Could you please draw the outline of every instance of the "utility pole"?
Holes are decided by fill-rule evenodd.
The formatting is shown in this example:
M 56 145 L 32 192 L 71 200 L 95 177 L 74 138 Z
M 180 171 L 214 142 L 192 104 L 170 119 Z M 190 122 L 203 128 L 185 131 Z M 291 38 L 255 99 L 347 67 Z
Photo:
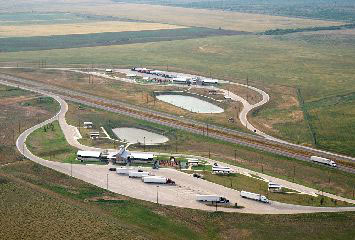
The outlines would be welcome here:
M 71 173 L 71 178 L 73 176 L 72 173 L 72 158 L 71 160 L 71 171 L 70 169 Z
M 235 148 L 234 153 L 234 160 L 236 161 L 237 154 L 237 150 Z
M 177 133 L 175 130 L 175 141 L 176 139 L 175 144 L 175 151 L 177 154 L 177 146 L 178 142 L 177 137 Z
M 106 188 L 108 191 L 108 178 L 109 174 L 107 174 L 107 182 L 106 186 L 107 184 Z
M 294 164 L 293 169 L 293 183 L 295 181 L 295 177 L 296 167 Z

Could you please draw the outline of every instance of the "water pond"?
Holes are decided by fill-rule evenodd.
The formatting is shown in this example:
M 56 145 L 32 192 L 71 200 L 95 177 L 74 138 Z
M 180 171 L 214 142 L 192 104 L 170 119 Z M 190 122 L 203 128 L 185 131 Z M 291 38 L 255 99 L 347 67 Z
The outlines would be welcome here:
M 113 133 L 120 139 L 129 143 L 136 144 L 134 143 L 139 143 L 149 145 L 155 145 L 164 143 L 170 140 L 166 137 L 162 135 L 136 128 L 128 128 L 122 127 L 124 128 L 118 128 L 112 129 Z
M 201 99 L 195 97 L 182 95 L 176 95 L 162 94 L 164 95 L 159 95 L 156 97 L 160 100 L 173 105 L 184 109 L 195 113 L 220 113 L 224 112 L 224 110 L 218 106 L 215 105 L 209 102 L 201 100 Z

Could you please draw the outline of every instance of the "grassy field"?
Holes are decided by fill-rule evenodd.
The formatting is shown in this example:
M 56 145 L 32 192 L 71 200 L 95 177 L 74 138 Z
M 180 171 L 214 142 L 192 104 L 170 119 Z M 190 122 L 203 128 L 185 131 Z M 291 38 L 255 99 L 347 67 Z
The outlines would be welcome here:
M 255 215 L 234 213 L 206 212 L 196 210 L 177 208 L 136 200 L 112 193 L 54 171 L 31 162 L 26 161 L 0 169 L 0 205 L 4 207 L 0 219 L 3 228 L 0 234 L 1 239 L 37 238 L 35 239 L 67 239 L 90 238 L 110 239 L 114 238 L 135 239 L 301 239 L 351 239 L 354 234 L 355 214 L 350 212 L 346 213 L 304 214 L 292 215 Z
M 42 158 L 48 160 L 63 162 L 71 162 L 75 161 L 77 149 L 73 147 L 68 144 L 62 131 L 59 125 L 58 121 L 55 121 L 51 124 L 46 125 L 43 127 L 38 129 L 31 134 L 29 136 L 26 141 L 26 144 L 28 148 L 33 154 Z
M 89 47 L 96 46 L 119 45 L 137 43 L 169 41 L 180 39 L 202 38 L 210 36 L 237 35 L 241 34 L 240 32 L 202 28 L 177 28 L 175 29 L 147 30 L 135 31 L 120 31 L 119 29 L 115 32 L 105 32 L 81 34 L 74 34 L 50 36 L 17 37 L 0 38 L 0 50 L 4 52 L 30 51 L 41 50 Z
M 163 1 L 142 1 L 145 2 L 180 6 L 183 7 L 201 8 L 212 9 L 219 9 L 231 11 L 265 14 L 283 16 L 319 19 L 346 21 L 355 21 L 355 3 L 351 0 L 340 0 L 335 2 L 330 0 L 308 0 L 294 1 L 272 0 L 267 1 L 261 0 L 255 0 L 251 2 L 240 0 L 219 0 L 215 1 L 197 0 L 187 1 L 165 0 Z M 136 0 L 133 2 L 141 2 L 140 0 Z
M 111 16 L 138 20 L 172 24 L 176 25 L 204 27 L 217 29 L 219 28 L 239 31 L 258 32 L 262 32 L 266 30 L 280 28 L 294 28 L 316 26 L 322 26 L 337 25 L 342 23 L 332 21 L 316 20 L 312 19 L 294 18 L 276 16 L 248 13 L 244 13 L 228 11 L 198 9 L 164 6 L 144 4 L 117 3 L 107 0 L 102 1 L 94 0 L 89 1 L 74 1 L 70 4 L 57 2 L 49 4 L 45 1 L 41 1 L 43 4 L 36 2 L 26 3 L 22 2 L 14 3 L 11 7 L 12 11 L 19 11 L 28 12 L 28 9 L 31 9 L 42 12 L 68 12 L 73 14 L 77 13 L 91 15 Z M 9 4 L 3 1 L 4 9 Z
M 94 33 L 115 32 L 139 31 L 173 29 L 185 28 L 180 26 L 156 23 L 131 22 L 115 21 L 104 21 L 102 22 L 96 22 L 64 24 L 36 25 L 38 24 L 33 25 L 7 26 L 0 26 L 0 37 L 4 38 L 13 37 L 22 37 L 45 36 L 65 35 L 80 34 L 90 34 Z
M 0 137 L 0 165 L 15 162 L 23 159 L 17 151 L 15 144 L 17 137 L 26 129 L 34 125 L 51 117 L 59 109 L 55 102 L 47 98 L 38 98 L 38 95 L 15 88 L 0 85 L 0 130 L 1 128 Z
M 70 104 L 67 116 L 68 123 L 75 125 L 79 119 L 87 121 L 91 121 L 98 126 L 104 126 L 109 134 L 113 135 L 111 129 L 119 127 L 132 127 L 144 129 L 150 131 L 167 136 L 171 140 L 162 146 L 146 146 L 146 151 L 152 151 L 170 153 L 181 153 L 192 154 L 212 158 L 224 162 L 243 167 L 291 181 L 294 180 L 300 184 L 344 196 L 349 198 L 353 197 L 352 192 L 355 181 L 354 175 L 321 166 L 292 159 L 281 157 L 277 155 L 255 150 L 237 145 L 211 139 L 205 136 L 201 136 L 188 133 L 184 131 L 176 130 L 167 127 L 130 118 L 116 114 L 90 108 L 82 108 L 79 112 L 77 104 Z M 143 147 L 138 145 L 133 145 L 129 148 L 133 150 L 143 151 Z

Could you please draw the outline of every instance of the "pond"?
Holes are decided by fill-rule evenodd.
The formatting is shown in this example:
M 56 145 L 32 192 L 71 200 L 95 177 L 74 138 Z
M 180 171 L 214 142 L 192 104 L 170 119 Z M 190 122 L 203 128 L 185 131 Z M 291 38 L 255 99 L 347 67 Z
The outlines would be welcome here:
M 217 106 L 213 104 L 195 97 L 182 95 L 173 95 L 165 94 L 163 95 L 158 95 L 157 98 L 162 101 L 166 102 L 173 105 L 184 109 L 195 113 L 220 113 L 224 112 L 224 110 L 218 106 Z
M 136 128 L 129 128 L 121 127 L 123 128 L 118 128 L 112 129 L 113 133 L 120 139 L 123 141 L 126 141 L 133 144 L 138 143 L 149 145 L 156 145 L 164 143 L 170 140 L 166 137 L 162 135 Z

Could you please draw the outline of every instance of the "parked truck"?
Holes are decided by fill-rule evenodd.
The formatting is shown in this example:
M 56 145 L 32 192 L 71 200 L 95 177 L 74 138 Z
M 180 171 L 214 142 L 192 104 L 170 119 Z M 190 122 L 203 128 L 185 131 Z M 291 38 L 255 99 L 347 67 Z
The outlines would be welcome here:
M 139 171 L 129 171 L 129 174 L 128 174 L 130 178 L 140 178 L 149 176 L 149 172 Z
M 264 203 L 269 203 L 269 200 L 264 196 L 260 194 L 254 193 L 243 191 L 241 191 L 240 195 L 241 197 L 250 199 L 263 202 Z
M 168 178 L 159 176 L 145 176 L 147 177 L 142 177 L 142 181 L 145 183 L 149 183 L 164 184 L 175 184 L 175 182 Z
M 116 171 L 117 174 L 128 175 L 130 171 L 137 171 L 131 168 L 125 167 L 118 167 L 117 166 Z
M 337 164 L 332 160 L 325 158 L 317 156 L 311 156 L 310 160 L 314 162 L 315 162 L 328 165 L 333 167 L 337 167 Z
M 197 195 L 196 198 L 197 201 L 207 203 L 229 203 L 229 200 L 223 197 L 216 195 Z

